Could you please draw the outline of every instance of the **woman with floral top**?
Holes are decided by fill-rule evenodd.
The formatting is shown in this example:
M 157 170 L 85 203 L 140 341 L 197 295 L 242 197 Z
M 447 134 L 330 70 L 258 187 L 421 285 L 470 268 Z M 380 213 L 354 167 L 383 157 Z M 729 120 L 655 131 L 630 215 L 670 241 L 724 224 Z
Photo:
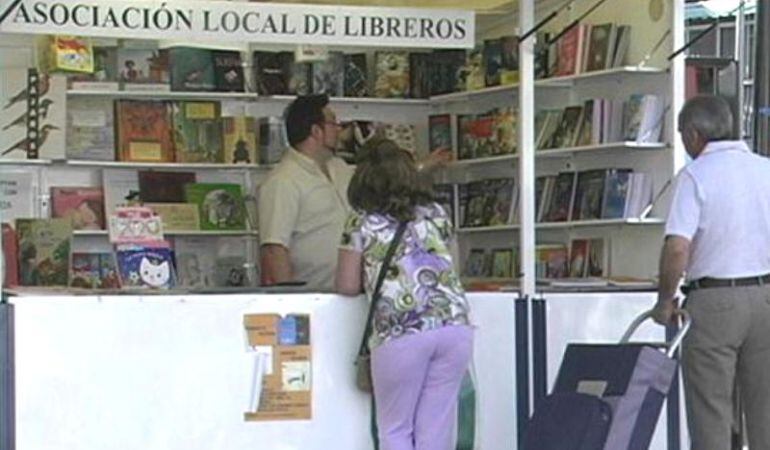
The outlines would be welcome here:
M 363 289 L 370 300 L 383 260 L 400 222 L 408 222 L 381 288 L 373 319 L 373 331 L 369 342 L 379 438 L 382 450 L 448 450 L 454 447 L 458 392 L 472 355 L 473 333 L 469 323 L 469 309 L 453 258 L 454 238 L 452 225 L 446 211 L 432 199 L 431 192 L 419 175 L 412 156 L 390 140 L 375 140 L 366 145 L 348 190 L 349 201 L 355 211 L 347 220 L 339 253 L 336 286 L 339 293 L 356 296 Z

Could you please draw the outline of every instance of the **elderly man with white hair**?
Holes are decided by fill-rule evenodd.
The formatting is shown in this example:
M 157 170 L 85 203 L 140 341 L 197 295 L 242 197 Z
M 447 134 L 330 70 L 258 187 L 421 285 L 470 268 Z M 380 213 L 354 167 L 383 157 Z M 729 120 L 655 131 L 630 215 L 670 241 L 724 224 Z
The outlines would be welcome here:
M 733 417 L 734 387 L 737 381 L 745 411 L 750 449 L 770 449 L 770 285 L 770 160 L 751 152 L 743 141 L 735 140 L 732 114 L 728 102 L 717 96 L 697 96 L 686 102 L 679 115 L 679 131 L 686 150 L 693 159 L 678 175 L 665 230 L 666 235 L 660 262 L 660 285 L 654 317 L 660 324 L 669 324 L 675 311 L 676 288 L 684 275 L 685 309 L 691 314 L 692 326 L 683 344 L 682 362 L 689 427 L 693 450 L 730 450 Z

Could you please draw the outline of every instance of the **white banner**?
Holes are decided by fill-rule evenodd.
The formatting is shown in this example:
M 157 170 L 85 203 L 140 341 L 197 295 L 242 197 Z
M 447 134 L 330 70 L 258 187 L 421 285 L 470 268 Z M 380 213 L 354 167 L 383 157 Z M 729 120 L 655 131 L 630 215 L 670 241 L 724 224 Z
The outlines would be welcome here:
M 9 15 L 0 27 L 0 32 L 38 34 L 53 34 L 121 38 L 165 39 L 230 43 L 265 43 L 389 47 L 470 48 L 474 45 L 475 31 L 475 18 L 473 10 L 455 10 L 278 4 L 250 2 L 199 1 L 93 0 L 23 0 Z M 4 1 L 0 14 L 14 2 Z

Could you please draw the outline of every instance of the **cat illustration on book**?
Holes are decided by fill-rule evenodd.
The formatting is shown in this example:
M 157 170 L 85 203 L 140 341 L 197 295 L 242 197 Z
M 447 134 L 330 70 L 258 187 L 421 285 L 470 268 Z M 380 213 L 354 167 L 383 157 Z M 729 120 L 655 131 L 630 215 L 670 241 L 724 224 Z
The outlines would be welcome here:
M 139 276 L 141 281 L 154 288 L 159 288 L 167 286 L 171 277 L 171 273 L 168 260 L 158 264 L 153 264 L 150 260 L 145 257 L 143 257 L 140 263 L 140 269 Z

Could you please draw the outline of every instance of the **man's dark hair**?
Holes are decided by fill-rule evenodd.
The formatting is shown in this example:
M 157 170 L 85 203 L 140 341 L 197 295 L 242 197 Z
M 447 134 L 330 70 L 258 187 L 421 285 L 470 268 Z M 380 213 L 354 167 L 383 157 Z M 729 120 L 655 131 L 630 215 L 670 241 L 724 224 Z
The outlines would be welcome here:
M 408 221 L 414 219 L 416 206 L 429 204 L 434 200 L 429 186 L 420 177 L 411 154 L 390 140 L 378 137 L 370 140 L 364 146 L 355 171 L 348 188 L 348 198 L 353 209 L 369 213 L 377 213 L 389 216 L 400 221 Z
M 321 124 L 326 120 L 323 114 L 323 108 L 327 106 L 329 102 L 329 97 L 325 93 L 316 95 L 298 96 L 285 110 L 284 117 L 288 142 L 293 147 L 310 137 L 312 125 Z

